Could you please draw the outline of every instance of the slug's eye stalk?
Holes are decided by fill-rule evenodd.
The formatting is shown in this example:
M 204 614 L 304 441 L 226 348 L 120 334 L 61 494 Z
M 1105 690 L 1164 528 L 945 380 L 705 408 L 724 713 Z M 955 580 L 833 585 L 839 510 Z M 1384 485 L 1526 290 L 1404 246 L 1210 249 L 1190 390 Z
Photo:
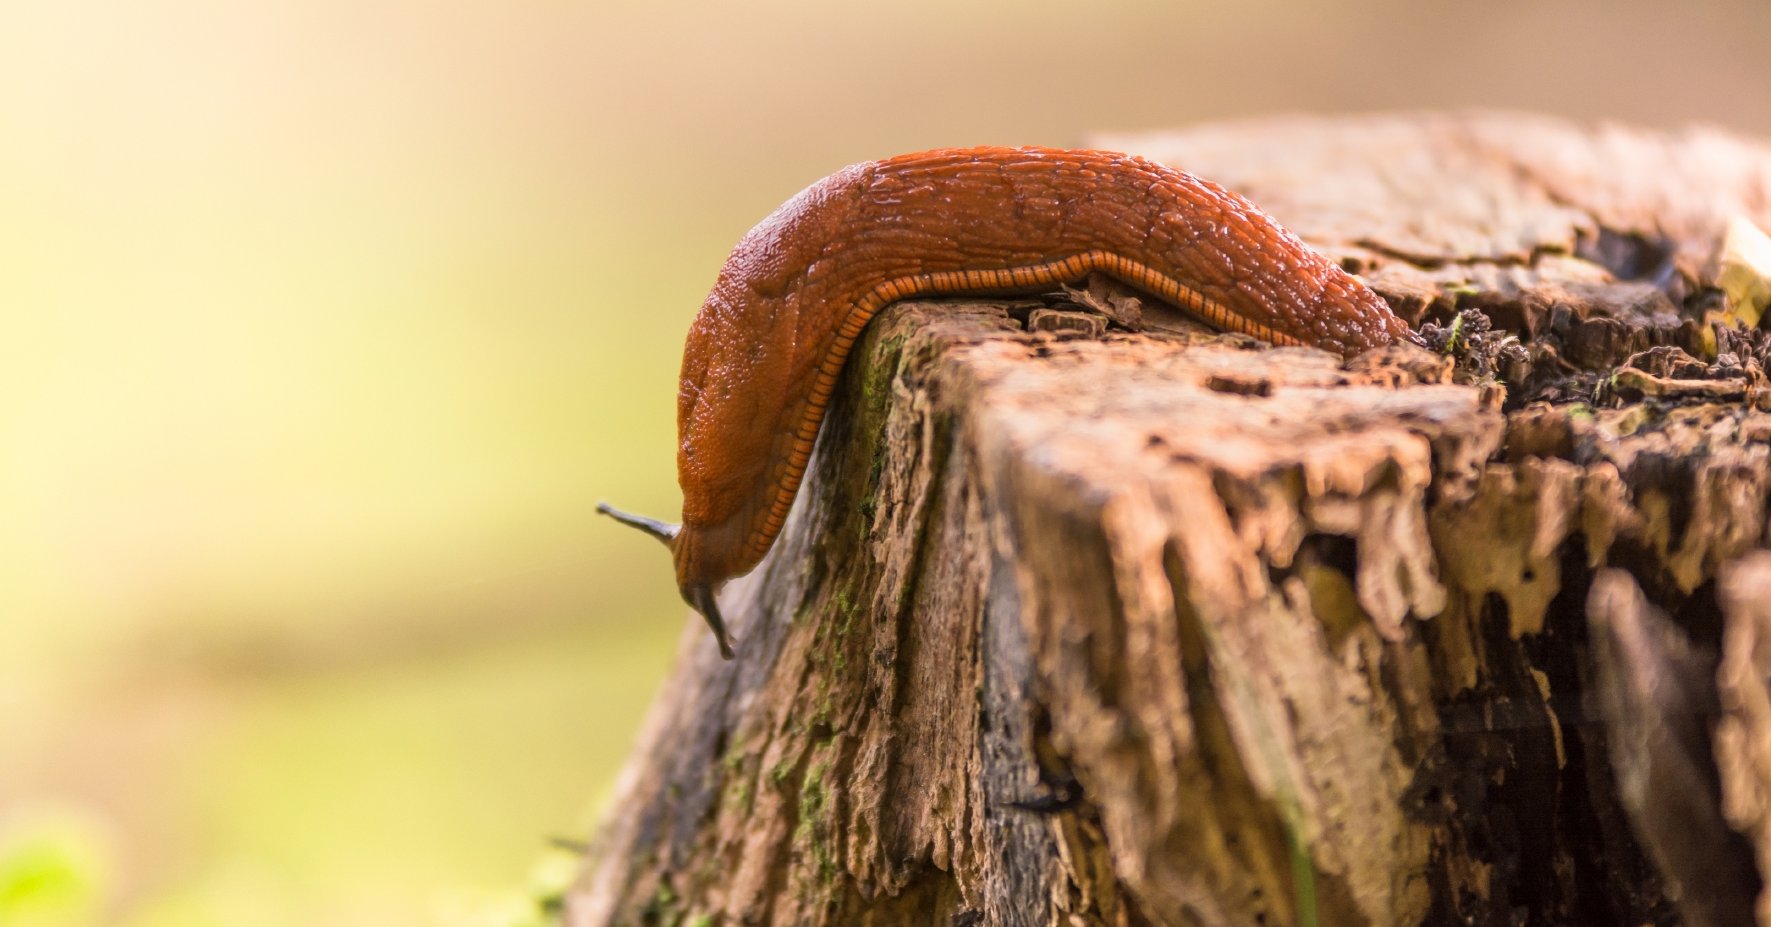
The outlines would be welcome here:
M 717 605 L 713 586 L 706 584 L 683 584 L 679 588 L 684 601 L 700 613 L 715 635 L 722 657 L 729 660 L 734 657 L 732 641 Z M 623 524 L 636 529 L 660 541 L 675 554 L 677 550 L 677 541 L 682 529 L 681 525 L 667 523 L 646 517 L 624 512 L 600 501 L 597 510 Z
M 598 502 L 597 512 L 608 516 L 623 524 L 634 528 L 658 540 L 668 548 L 674 549 L 674 542 L 681 529 L 680 525 L 666 523 L 646 517 L 623 512 L 604 502 Z

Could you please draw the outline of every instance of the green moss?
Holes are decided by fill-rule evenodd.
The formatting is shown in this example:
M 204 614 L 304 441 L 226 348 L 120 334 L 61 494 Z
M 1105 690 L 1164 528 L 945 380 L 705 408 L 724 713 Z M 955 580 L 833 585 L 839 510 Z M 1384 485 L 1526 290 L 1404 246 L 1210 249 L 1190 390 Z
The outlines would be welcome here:
M 647 903 L 640 913 L 641 923 L 650 927 L 678 927 L 682 920 L 682 913 L 679 909 L 681 899 L 668 882 L 661 882 L 653 897 Z
M 846 639 L 854 627 L 855 620 L 859 613 L 860 609 L 858 605 L 851 597 L 847 588 L 838 591 L 835 597 L 836 601 L 838 620 L 834 628 L 836 639 Z
M 825 627 L 831 636 L 832 642 L 842 642 L 855 627 L 855 615 L 861 614 L 861 608 L 847 588 L 839 588 L 831 598 L 832 609 L 837 614 L 832 616 L 835 620 Z M 835 651 L 841 654 L 841 648 Z
M 860 516 L 855 522 L 858 541 L 864 541 L 877 516 L 879 503 L 874 491 L 879 484 L 884 469 L 886 448 L 879 438 L 891 400 L 891 384 L 902 368 L 902 353 L 906 335 L 895 335 L 883 339 L 869 349 L 866 356 L 877 360 L 860 373 L 860 387 L 861 399 L 856 410 L 856 434 L 860 442 L 859 451 L 871 455 L 868 480 L 861 489 L 857 510 Z
M 829 767 L 828 762 L 822 760 L 810 766 L 803 780 L 798 811 L 799 819 L 795 832 L 795 842 L 804 842 L 814 862 L 817 876 L 828 883 L 837 873 L 836 860 L 826 837 L 834 830 L 825 818 L 828 811 L 828 795 L 822 780 Z
M 869 351 L 869 356 L 879 359 L 879 363 L 870 365 L 866 371 L 862 388 L 863 407 L 871 414 L 883 410 L 889 399 L 889 385 L 898 372 L 906 336 L 899 334 L 884 338 Z
M 823 642 L 830 666 L 836 678 L 842 678 L 848 670 L 847 641 L 856 626 L 856 620 L 861 611 L 860 605 L 847 587 L 836 591 L 833 598 L 834 619 L 820 631 L 828 638 Z M 830 700 L 828 696 L 828 685 L 826 680 L 820 690 L 821 705 L 828 709 Z M 834 713 L 826 709 L 825 714 Z
M 728 773 L 740 769 L 749 758 L 747 751 L 747 739 L 742 733 L 732 738 L 721 761 L 721 765 Z
M 833 722 L 834 716 L 834 703 L 829 691 L 828 683 L 821 679 L 819 684 L 820 690 L 816 698 L 816 707 L 806 722 L 805 729 L 814 741 L 825 742 L 831 740 L 834 736 Z
M 864 501 L 866 505 L 876 507 L 876 500 L 874 494 L 879 485 L 884 473 L 886 462 L 886 456 L 889 449 L 886 442 L 875 440 L 868 449 L 869 453 L 868 473 L 866 480 L 867 495 Z
M 1448 335 L 1445 342 L 1445 354 L 1457 354 L 1465 346 L 1463 342 L 1464 334 L 1462 330 L 1464 326 L 1464 315 L 1460 313 L 1453 318 Z
M 770 782 L 778 789 L 784 789 L 788 779 L 792 772 L 793 764 L 784 758 L 772 767 L 768 775 Z
M 867 494 L 856 507 L 861 517 L 858 521 L 858 527 L 864 540 L 868 531 L 876 522 L 878 502 L 875 492 L 881 482 L 885 465 L 885 448 L 883 442 L 875 442 L 874 452 L 871 458 L 867 483 Z
M 747 737 L 740 735 L 734 737 L 720 763 L 729 801 L 748 812 L 752 806 L 752 777 L 746 773 L 754 758 L 748 747 Z

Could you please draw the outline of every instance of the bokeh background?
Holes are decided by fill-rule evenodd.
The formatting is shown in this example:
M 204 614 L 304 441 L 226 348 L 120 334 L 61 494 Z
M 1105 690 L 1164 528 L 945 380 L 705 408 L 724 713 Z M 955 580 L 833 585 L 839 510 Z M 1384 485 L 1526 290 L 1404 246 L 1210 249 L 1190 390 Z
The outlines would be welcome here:
M 547 840 L 587 834 L 685 624 L 663 552 L 593 514 L 598 498 L 672 519 L 674 381 L 682 336 L 727 249 L 751 224 L 803 185 L 848 162 L 943 144 L 1071 143 L 1083 133 L 1278 113 L 1481 105 L 1674 126 L 1697 121 L 1771 135 L 1771 5 L 1760 0 L 1419 2 L 959 2 L 438 0 L 4 0 L 0 14 L 0 923 L 12 926 L 523 924 L 529 898 L 571 869 Z

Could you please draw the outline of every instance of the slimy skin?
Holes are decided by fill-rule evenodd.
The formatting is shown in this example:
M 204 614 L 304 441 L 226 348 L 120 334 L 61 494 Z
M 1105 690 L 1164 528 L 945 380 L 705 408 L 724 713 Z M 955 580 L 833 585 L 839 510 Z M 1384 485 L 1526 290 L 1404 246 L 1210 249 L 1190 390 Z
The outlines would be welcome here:
M 671 546 L 682 597 L 706 616 L 728 658 L 731 652 L 712 594 L 723 581 L 752 570 L 774 542 L 798 489 L 838 376 L 866 323 L 886 304 L 913 297 L 1041 290 L 1103 272 L 1184 309 L 1208 324 L 1285 345 L 1310 345 L 1348 356 L 1416 336 L 1377 295 L 1236 194 L 1175 169 L 1136 157 L 1108 152 L 1038 148 L 939 149 L 850 166 L 804 189 L 750 231 L 729 256 L 687 336 L 678 396 L 678 473 L 684 501 L 681 528 L 630 518 Z

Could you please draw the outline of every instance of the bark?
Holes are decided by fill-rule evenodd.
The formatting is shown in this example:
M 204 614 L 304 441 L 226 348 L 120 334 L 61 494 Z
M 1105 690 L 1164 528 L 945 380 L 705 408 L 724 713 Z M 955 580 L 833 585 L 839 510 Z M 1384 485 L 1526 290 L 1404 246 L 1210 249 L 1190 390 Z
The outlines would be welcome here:
M 1048 925 L 1771 924 L 1762 876 L 1771 864 L 1771 560 L 1766 521 L 1771 425 L 1754 287 L 1768 276 L 1728 234 L 1771 226 L 1771 149 L 1705 130 L 1668 135 L 1499 114 L 1246 122 L 1093 142 L 1156 157 L 1233 187 L 1367 279 L 1439 349 L 1397 348 L 1350 361 L 1191 330 L 1163 307 L 1103 282 L 1035 301 L 915 301 L 882 313 L 851 360 L 790 524 L 762 567 L 721 594 L 740 641 L 737 661 L 723 663 L 697 620 L 688 621 L 674 675 L 658 699 L 563 914 L 568 925 Z

